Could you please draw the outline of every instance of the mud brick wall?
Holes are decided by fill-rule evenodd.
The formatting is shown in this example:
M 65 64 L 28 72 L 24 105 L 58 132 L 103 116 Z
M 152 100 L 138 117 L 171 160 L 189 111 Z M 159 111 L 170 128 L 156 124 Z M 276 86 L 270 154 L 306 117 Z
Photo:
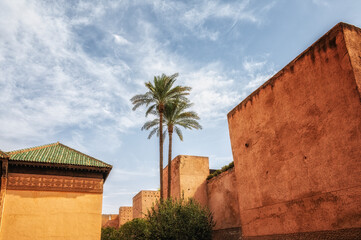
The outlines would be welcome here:
M 238 202 L 238 198 L 237 191 L 235 191 L 236 185 L 236 178 L 234 168 L 233 168 L 211 179 L 207 183 L 208 207 L 212 213 L 214 218 L 215 224 L 214 230 L 234 228 L 240 228 L 240 218 Z
M 132 220 L 133 218 L 133 208 L 131 207 L 120 207 L 119 210 L 119 227 L 126 223 L 127 222 Z
M 174 198 L 178 198 L 184 196 L 185 199 L 192 197 L 196 200 L 201 204 L 205 206 L 207 205 L 207 192 L 206 179 L 209 174 L 209 162 L 208 157 L 192 156 L 183 155 L 179 155 L 172 160 L 172 171 L 171 196 Z M 168 165 L 163 171 L 164 193 L 167 197 L 168 181 Z
M 156 202 L 159 198 L 160 196 L 160 192 L 158 191 L 145 191 L 143 190 L 133 197 L 133 219 L 136 218 L 145 218 L 146 215 L 148 211 Z
M 248 239 L 252 237 L 302 233 L 303 232 L 336 232 L 342 229 L 361 229 L 361 223 L 361 82 L 361 30 L 353 26 L 340 23 L 253 93 L 228 114 L 229 129 L 237 181 L 236 190 L 238 194 L 239 207 L 243 236 Z

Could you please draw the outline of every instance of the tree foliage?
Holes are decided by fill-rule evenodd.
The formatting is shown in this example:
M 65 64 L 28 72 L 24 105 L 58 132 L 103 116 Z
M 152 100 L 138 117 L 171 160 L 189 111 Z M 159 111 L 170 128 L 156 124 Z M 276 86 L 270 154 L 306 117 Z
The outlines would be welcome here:
M 172 171 L 171 167 L 172 153 L 172 141 L 173 131 L 175 131 L 181 141 L 183 141 L 183 136 L 182 131 L 180 127 L 187 129 L 202 129 L 201 125 L 198 123 L 199 117 L 196 112 L 187 110 L 193 105 L 189 101 L 177 99 L 174 101 L 168 102 L 165 106 L 163 124 L 167 126 L 168 135 L 169 137 L 168 160 L 168 198 L 171 197 L 171 175 Z M 157 118 L 151 121 L 148 121 L 143 125 L 142 130 L 150 130 L 148 138 L 151 138 L 155 133 L 158 137 L 160 133 L 159 123 L 161 119 Z M 149 112 L 154 115 L 158 115 L 156 111 Z M 166 131 L 164 131 L 163 136 L 165 136 Z
M 149 239 L 148 221 L 144 219 L 137 218 L 130 221 L 121 226 L 119 230 L 119 239 L 123 240 L 142 240 Z
M 186 200 L 182 199 L 178 200 L 173 200 L 169 198 L 168 199 L 157 203 L 148 213 L 149 229 L 149 239 L 168 240 L 212 240 L 212 235 L 213 219 L 211 214 L 207 208 L 204 208 L 192 199 Z
M 101 240 L 212 240 L 212 228 L 214 224 L 212 216 L 208 209 L 200 205 L 195 201 L 191 199 L 187 200 L 182 199 L 178 200 L 173 200 L 169 198 L 167 200 L 159 201 L 149 210 L 145 219 L 135 219 L 121 226 L 119 230 L 112 228 L 103 228 L 102 231 Z
M 131 101 L 133 105 L 133 111 L 142 106 L 148 107 L 145 113 L 146 117 L 147 115 L 153 112 L 157 112 L 159 119 L 159 160 L 160 182 L 160 187 L 161 191 L 160 196 L 161 200 L 163 197 L 163 129 L 163 116 L 165 105 L 176 100 L 187 101 L 186 97 L 191 89 L 190 87 L 184 86 L 173 86 L 178 76 L 178 73 L 168 76 L 164 74 L 160 76 L 155 76 L 153 82 L 146 82 L 145 85 L 148 91 L 144 94 L 138 94 L 131 98 Z
M 120 240 L 120 237 L 119 232 L 116 228 L 110 227 L 106 227 L 108 228 L 102 228 L 101 231 L 101 240 Z

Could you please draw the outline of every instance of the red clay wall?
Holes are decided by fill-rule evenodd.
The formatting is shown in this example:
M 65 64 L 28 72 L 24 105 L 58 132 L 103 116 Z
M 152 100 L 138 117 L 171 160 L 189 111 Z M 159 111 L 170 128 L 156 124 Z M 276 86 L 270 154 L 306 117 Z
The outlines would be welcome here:
M 119 210 L 119 227 L 126 223 L 127 222 L 132 220 L 133 218 L 133 208 L 131 207 L 120 207 Z
M 132 206 L 133 219 L 136 218 L 145 218 L 146 214 L 147 214 L 149 209 L 154 205 L 159 198 L 160 196 L 160 192 L 158 191 L 147 191 L 143 190 L 133 197 L 133 208 Z
M 234 228 L 240 228 L 240 216 L 239 212 L 237 191 L 235 191 L 236 182 L 236 178 L 234 168 L 233 168 L 209 180 L 207 183 L 208 206 L 213 215 L 216 226 L 212 229 L 216 230 Z
M 207 192 L 206 179 L 209 174 L 209 162 L 208 157 L 191 156 L 183 155 L 179 155 L 172 160 L 172 185 L 171 196 L 174 198 L 178 198 L 183 195 L 185 199 L 192 197 L 201 204 L 205 206 L 207 205 Z M 167 193 L 168 183 L 167 181 L 168 177 L 168 165 L 163 171 L 164 193 L 167 197 Z
M 180 173 L 179 169 L 180 165 L 180 160 L 181 156 L 180 155 L 176 157 L 171 161 L 172 166 L 171 183 L 172 190 L 171 191 L 171 197 L 176 199 L 180 198 L 181 194 L 180 185 Z M 166 166 L 163 170 L 163 191 L 164 197 L 167 197 L 168 191 L 168 166 Z
M 237 182 L 237 188 L 243 236 L 254 236 L 303 232 L 326 231 L 361 227 L 361 126 L 360 75 L 361 30 L 349 25 L 339 24 L 247 98 L 228 114 L 228 121 Z
M 119 224 L 119 215 L 115 214 L 102 214 L 102 228 L 111 227 L 116 228 L 120 227 L 118 226 Z

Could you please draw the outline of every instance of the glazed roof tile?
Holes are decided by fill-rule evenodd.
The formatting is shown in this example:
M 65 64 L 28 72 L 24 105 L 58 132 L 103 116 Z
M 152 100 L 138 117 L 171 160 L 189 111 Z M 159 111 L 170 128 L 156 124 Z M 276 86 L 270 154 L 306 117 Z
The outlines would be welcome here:
M 36 147 L 7 152 L 7 154 L 9 157 L 9 161 L 18 161 L 35 162 L 42 163 L 65 164 L 82 166 L 99 167 L 112 168 L 112 166 L 101 161 L 73 149 L 58 142 L 50 144 Z

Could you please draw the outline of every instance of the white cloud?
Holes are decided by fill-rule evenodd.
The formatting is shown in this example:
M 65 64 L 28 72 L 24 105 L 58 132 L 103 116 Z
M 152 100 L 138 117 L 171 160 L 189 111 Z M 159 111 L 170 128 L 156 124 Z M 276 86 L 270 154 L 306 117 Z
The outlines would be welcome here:
M 5 145 L 9 145 L 14 136 L 19 139 L 38 139 L 49 138 L 61 128 L 75 126 L 83 128 L 100 128 L 100 123 L 104 121 L 112 122 L 115 126 L 113 130 L 122 131 L 137 124 L 139 118 L 134 114 L 129 114 L 130 110 L 129 101 L 130 96 L 129 91 L 122 81 L 129 78 L 130 67 L 120 59 L 115 62 L 100 61 L 87 55 L 74 37 L 71 23 L 64 14 L 64 9 L 56 5 L 50 6 L 40 3 L 21 1 L 0 2 L 0 56 L 0 72 L 1 76 L 0 87 L 4 90 L 0 97 L 0 110 L 7 113 L 0 117 L 0 131 Z M 94 15 L 100 16 L 102 11 L 97 9 Z
M 208 39 L 214 41 L 218 40 L 219 36 L 223 33 L 231 31 L 239 21 L 255 24 L 260 24 L 263 20 L 263 15 L 273 7 L 274 3 L 271 2 L 261 8 L 252 8 L 250 0 L 227 2 L 211 0 L 196 1 L 192 4 L 181 2 L 156 0 L 158 1 L 153 1 L 153 7 L 155 11 L 161 13 L 168 25 L 170 25 L 178 32 L 179 26 L 183 26 L 195 37 L 202 39 Z M 226 20 L 229 27 L 225 29 L 223 25 L 221 25 L 217 28 L 216 26 L 208 27 L 207 24 L 211 21 L 216 21 L 219 23 Z
M 229 3 L 225 3 L 217 1 L 202 1 L 195 7 L 185 12 L 183 16 L 182 20 L 184 20 L 185 24 L 192 28 L 196 26 L 204 24 L 208 19 L 215 18 L 221 19 L 223 18 L 235 20 L 243 20 L 251 22 L 258 22 L 261 20 L 250 10 L 246 10 L 249 4 L 248 0 L 245 1 Z
M 201 124 L 205 127 L 225 120 L 227 112 L 244 98 L 247 92 L 258 85 L 269 72 L 266 59 L 256 60 L 248 58 L 238 70 L 230 69 L 223 63 L 212 60 L 201 62 L 197 59 L 190 59 L 172 49 L 172 42 L 161 37 L 164 33 L 158 25 L 150 21 L 140 13 L 132 24 L 132 36 L 125 26 L 110 25 L 104 19 L 110 9 L 117 8 L 126 9 L 150 3 L 126 1 L 115 1 L 111 3 L 79 1 L 75 6 L 63 6 L 63 3 L 20 1 L 0 1 L 0 111 L 7 114 L 0 114 L 0 148 L 11 150 L 49 142 L 61 141 L 64 134 L 69 134 L 64 143 L 90 155 L 116 152 L 128 139 L 123 139 L 126 134 L 142 125 L 145 119 L 142 111 L 131 111 L 131 104 L 129 100 L 134 94 L 145 91 L 144 82 L 152 80 L 154 75 L 180 73 L 178 83 L 193 87 L 190 98 L 201 118 Z M 183 2 L 153 1 L 154 8 L 165 23 L 167 28 L 180 34 L 191 34 L 197 38 L 216 41 L 225 30 L 206 26 L 208 22 L 214 20 L 221 21 L 226 20 L 231 29 L 241 20 L 255 24 L 260 22 L 259 12 L 251 10 L 248 1 L 229 3 L 214 1 L 187 5 Z M 143 166 L 145 160 L 131 159 L 132 165 L 141 166 L 137 169 L 121 168 L 118 155 L 108 161 L 115 164 L 110 177 L 112 182 L 136 182 L 142 176 L 152 180 L 159 170 Z M 90 40 L 103 43 L 98 51 L 105 54 L 100 57 L 91 53 L 96 44 L 90 44 L 86 50 L 83 41 L 87 41 L 86 31 L 79 36 L 77 30 L 85 26 L 104 35 Z M 119 191 L 116 185 L 107 184 L 105 194 L 116 206 L 117 198 L 108 194 L 113 191 L 128 198 L 141 184 L 133 185 Z M 103 206 L 109 210 L 114 206 L 107 203 Z M 155 183 L 146 181 L 149 186 Z
M 271 77 L 275 72 L 273 64 L 267 62 L 267 55 L 258 60 L 255 60 L 251 58 L 247 57 L 243 62 L 242 65 L 246 75 L 246 80 L 247 84 L 244 87 L 244 92 L 247 92 L 255 90 Z
M 128 41 L 128 40 L 121 36 L 116 34 L 113 34 L 113 36 L 115 40 L 115 42 L 121 45 L 127 45 L 131 43 Z
M 194 104 L 194 108 L 196 111 L 204 121 L 215 121 L 226 118 L 227 111 L 229 111 L 231 107 L 237 103 L 241 97 L 235 87 L 235 81 L 227 76 L 224 72 L 222 65 L 219 63 L 212 63 L 196 71 L 185 72 L 184 76 L 181 77 L 185 79 L 185 84 L 191 86 L 192 90 L 190 98 Z

